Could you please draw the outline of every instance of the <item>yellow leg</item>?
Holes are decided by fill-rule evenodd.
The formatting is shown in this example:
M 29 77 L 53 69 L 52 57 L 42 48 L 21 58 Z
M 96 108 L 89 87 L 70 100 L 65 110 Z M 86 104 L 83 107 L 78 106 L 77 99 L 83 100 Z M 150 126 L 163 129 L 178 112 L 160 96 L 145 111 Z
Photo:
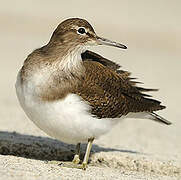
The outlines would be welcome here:
M 74 168 L 86 170 L 89 158 L 90 153 L 92 146 L 93 140 L 94 142 L 94 138 L 90 138 L 89 137 L 87 146 L 86 151 L 83 162 L 82 164 L 79 164 L 80 160 L 79 158 L 80 150 L 80 143 L 77 144 L 76 149 L 76 153 L 72 162 L 60 162 L 58 163 L 62 165 L 59 166 L 70 168 Z
M 85 170 L 86 170 L 87 166 L 90 153 L 92 146 L 92 145 L 94 138 L 90 138 L 89 140 L 88 138 L 88 142 L 86 151 L 82 165 L 82 169 Z
M 73 161 L 72 162 L 68 162 L 54 161 L 55 160 L 46 162 L 49 164 L 60 165 L 65 167 L 69 167 L 72 168 L 73 166 L 73 168 L 77 166 L 75 165 L 78 165 L 80 161 L 79 157 L 80 155 L 80 144 L 79 142 L 76 146 L 76 149 Z
M 80 156 L 79 158 L 80 154 L 80 144 L 79 142 L 76 146 L 76 152 L 74 156 L 74 158 L 72 162 L 75 164 L 79 164 L 80 160 Z

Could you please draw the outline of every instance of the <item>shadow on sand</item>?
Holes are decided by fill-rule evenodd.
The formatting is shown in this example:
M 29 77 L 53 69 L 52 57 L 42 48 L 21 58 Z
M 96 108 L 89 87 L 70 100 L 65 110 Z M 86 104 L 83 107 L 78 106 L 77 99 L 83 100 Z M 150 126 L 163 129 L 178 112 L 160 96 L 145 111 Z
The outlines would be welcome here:
M 15 156 L 28 158 L 32 159 L 45 160 L 70 161 L 74 158 L 73 157 L 75 149 L 75 145 L 70 145 L 48 137 L 41 137 L 29 135 L 26 135 L 14 132 L 0 131 L 0 154 L 3 155 L 13 155 Z M 139 154 L 139 152 L 127 150 L 123 150 L 111 148 L 107 148 L 101 147 L 97 145 L 93 145 L 93 152 L 91 153 L 104 152 L 115 151 L 119 152 L 128 153 Z M 81 149 L 82 150 L 81 157 L 82 158 L 83 158 L 86 146 L 85 144 L 84 144 Z

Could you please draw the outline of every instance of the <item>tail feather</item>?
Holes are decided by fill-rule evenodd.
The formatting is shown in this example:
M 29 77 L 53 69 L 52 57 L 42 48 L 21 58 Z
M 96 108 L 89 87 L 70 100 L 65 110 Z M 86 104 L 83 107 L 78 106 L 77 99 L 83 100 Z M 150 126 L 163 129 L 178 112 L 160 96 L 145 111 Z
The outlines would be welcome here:
M 161 123 L 168 125 L 169 125 L 173 124 L 169 121 L 165 119 L 157 114 L 153 112 L 152 112 L 148 114 L 152 115 L 151 116 L 150 119 L 154 120 Z

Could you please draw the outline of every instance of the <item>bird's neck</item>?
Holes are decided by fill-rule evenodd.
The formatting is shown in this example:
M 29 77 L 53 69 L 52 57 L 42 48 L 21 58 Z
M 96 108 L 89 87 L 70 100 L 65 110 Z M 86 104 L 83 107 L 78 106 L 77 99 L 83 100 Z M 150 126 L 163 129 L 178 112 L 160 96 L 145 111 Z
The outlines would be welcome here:
M 21 80 L 21 84 L 29 84 L 33 85 L 34 91 L 37 96 L 45 100 L 52 100 L 55 98 L 54 94 L 60 97 L 63 97 L 74 88 L 78 85 L 82 78 L 84 77 L 85 69 L 83 65 L 81 55 L 84 51 L 84 48 L 79 47 L 72 49 L 58 48 L 60 49 L 47 49 L 46 45 L 45 47 L 35 50 L 25 61 L 20 73 Z
M 80 73 L 82 72 L 79 72 L 83 70 L 81 54 L 86 51 L 85 50 L 83 47 L 77 47 L 75 48 L 69 48 L 64 54 L 64 56 L 60 56 L 57 58 L 58 66 L 60 69 L 62 71 L 66 73 Z
M 81 73 L 81 71 L 83 71 L 82 61 L 81 54 L 86 51 L 86 48 L 82 46 L 74 46 L 66 45 L 62 44 L 64 45 L 55 46 L 53 47 L 49 46 L 45 47 L 47 48 L 47 52 L 49 52 L 46 57 L 47 61 L 51 61 L 54 65 L 55 66 L 61 71 L 68 74 L 76 73 L 77 74 Z
M 47 45 L 43 47 L 36 50 L 29 55 L 25 61 L 23 66 L 21 70 L 21 76 L 22 82 L 30 78 L 36 74 L 42 73 L 46 72 L 46 77 L 51 76 L 51 78 L 50 79 L 55 77 L 56 78 L 61 79 L 61 81 L 69 80 L 78 79 L 82 78 L 85 72 L 85 68 L 84 68 L 82 60 L 81 55 L 86 49 L 84 49 L 84 47 L 79 46 L 73 47 L 60 45 L 60 46 L 48 44 Z

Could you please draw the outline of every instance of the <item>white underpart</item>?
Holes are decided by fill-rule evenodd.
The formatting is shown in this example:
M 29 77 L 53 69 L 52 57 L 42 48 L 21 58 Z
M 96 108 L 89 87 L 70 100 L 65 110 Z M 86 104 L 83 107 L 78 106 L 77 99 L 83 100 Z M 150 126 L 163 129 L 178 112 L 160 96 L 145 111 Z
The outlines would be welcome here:
M 73 144 L 87 142 L 88 138 L 92 137 L 97 138 L 106 133 L 116 124 L 121 120 L 117 118 L 111 119 L 112 118 L 106 119 L 99 119 L 91 115 L 89 111 L 90 107 L 87 102 L 83 101 L 80 97 L 74 94 L 70 94 L 65 98 L 57 101 L 49 102 L 42 101 L 37 97 L 41 89 L 38 89 L 38 86 L 44 84 L 48 80 L 55 69 L 48 68 L 50 69 L 43 69 L 38 72 L 33 74 L 32 76 L 28 78 L 28 82 L 21 84 L 20 79 L 20 75 L 18 74 L 16 85 L 16 90 L 19 101 L 21 106 L 29 118 L 41 129 L 46 133 L 51 136 L 64 142 Z M 61 64 L 61 68 L 62 66 L 65 71 L 71 70 L 72 67 L 76 67 L 79 63 L 74 61 L 80 60 L 81 56 L 73 53 L 68 57 L 66 57 L 70 59 L 65 59 L 64 62 L 66 64 Z M 147 113 L 141 113 L 139 118 L 143 118 Z M 135 117 L 135 113 L 131 113 L 131 117 Z
M 23 109 L 29 118 L 41 129 L 49 135 L 64 142 L 69 143 L 75 144 L 79 142 L 87 142 L 88 138 L 93 137 L 97 138 L 108 131 L 119 121 L 115 119 L 99 119 L 94 117 L 88 112 L 89 108 L 89 105 L 81 99 L 81 98 L 74 94 L 69 94 L 65 99 L 52 102 L 43 102 L 37 99 L 31 92 L 34 87 L 28 87 L 28 84 L 23 87 L 21 86 L 20 81 L 19 74 L 18 76 L 16 84 L 17 95 L 20 103 Z
M 92 116 L 89 112 L 89 105 L 85 102 L 78 96 L 74 94 L 69 94 L 66 98 L 59 100 L 51 102 L 46 102 L 39 99 L 38 95 L 41 90 L 42 89 L 38 89 L 39 85 L 45 84 L 55 70 L 53 67 L 48 69 L 43 69 L 38 72 L 34 73 L 31 77 L 29 77 L 27 82 L 21 84 L 20 79 L 20 74 L 18 74 L 16 85 L 16 90 L 19 101 L 21 106 L 25 112 L 28 117 L 41 129 L 49 135 L 64 142 L 69 143 L 75 144 L 81 142 L 87 142 L 88 138 L 92 137 L 97 138 L 103 134 L 107 133 L 119 120 L 113 119 L 99 119 Z M 59 67 L 67 71 L 71 70 L 71 68 L 75 67 L 80 64 L 74 61 L 79 61 L 81 57 L 80 54 L 76 54 L 72 53 L 69 57 L 66 57 L 70 59 L 64 59 L 65 64 L 61 64 Z M 81 52 L 84 50 L 80 50 Z

